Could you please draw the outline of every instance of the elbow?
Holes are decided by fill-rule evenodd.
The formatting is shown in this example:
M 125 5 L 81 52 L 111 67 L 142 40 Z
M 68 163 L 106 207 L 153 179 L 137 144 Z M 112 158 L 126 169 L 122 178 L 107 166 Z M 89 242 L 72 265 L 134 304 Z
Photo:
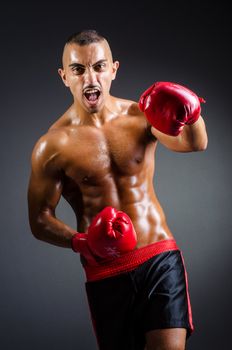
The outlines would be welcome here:
M 37 239 L 39 240 L 43 239 L 41 237 L 41 231 L 42 233 L 40 225 L 34 223 L 30 223 L 30 227 L 32 235 Z
M 32 235 L 37 239 L 39 240 L 43 240 L 43 236 L 44 230 L 46 226 L 45 218 L 40 215 L 36 218 L 31 218 L 29 219 L 29 223 Z
M 195 152 L 201 152 L 206 150 L 208 146 L 208 138 L 205 139 L 201 142 L 193 146 L 192 151 Z
M 193 152 L 202 152 L 206 150 L 207 148 L 207 144 L 201 144 L 203 145 L 199 145 L 193 148 Z

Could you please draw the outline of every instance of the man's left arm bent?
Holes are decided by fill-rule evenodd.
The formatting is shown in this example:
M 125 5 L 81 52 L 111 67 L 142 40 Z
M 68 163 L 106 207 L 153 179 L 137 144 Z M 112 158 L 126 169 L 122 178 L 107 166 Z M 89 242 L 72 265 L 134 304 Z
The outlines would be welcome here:
M 192 91 L 186 87 L 175 83 L 165 82 L 157 82 L 147 89 L 141 96 L 139 100 L 139 107 L 146 117 L 148 123 L 151 127 L 151 132 L 159 142 L 169 149 L 178 152 L 183 152 L 202 151 L 207 148 L 208 140 L 205 123 L 201 115 L 201 103 L 205 102 L 203 98 L 199 97 Z
M 201 115 L 198 120 L 194 124 L 190 125 L 185 125 L 181 133 L 177 136 L 173 136 L 167 135 L 152 126 L 151 129 L 151 133 L 156 137 L 159 142 L 169 149 L 176 152 L 187 152 L 202 151 L 206 150 L 208 143 L 208 138 L 205 124 L 204 120 Z

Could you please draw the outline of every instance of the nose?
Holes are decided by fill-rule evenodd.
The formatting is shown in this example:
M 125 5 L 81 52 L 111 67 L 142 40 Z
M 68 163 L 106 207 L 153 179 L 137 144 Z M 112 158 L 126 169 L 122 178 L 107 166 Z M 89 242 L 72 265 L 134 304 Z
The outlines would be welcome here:
M 91 68 L 93 67 L 88 67 L 90 68 L 86 69 L 85 74 L 85 84 L 88 85 L 95 85 L 97 81 L 97 72 L 96 72 Z

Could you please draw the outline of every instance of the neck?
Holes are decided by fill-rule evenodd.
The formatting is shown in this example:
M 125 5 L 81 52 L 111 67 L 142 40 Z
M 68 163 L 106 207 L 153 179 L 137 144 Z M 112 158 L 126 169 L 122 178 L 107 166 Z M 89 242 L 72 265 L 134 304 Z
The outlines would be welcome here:
M 110 95 L 107 101 L 101 110 L 95 113 L 90 113 L 82 108 L 78 102 L 74 100 L 73 108 L 80 121 L 80 124 L 91 125 L 92 125 L 99 128 L 100 127 L 111 120 L 112 119 L 119 113 L 119 106 L 117 106 L 115 99 L 111 96 Z

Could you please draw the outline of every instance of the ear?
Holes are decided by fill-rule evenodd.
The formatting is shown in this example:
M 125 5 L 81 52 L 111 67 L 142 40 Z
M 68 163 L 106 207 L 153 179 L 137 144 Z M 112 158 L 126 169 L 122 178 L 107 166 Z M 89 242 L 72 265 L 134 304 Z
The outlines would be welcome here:
M 119 67 L 119 61 L 114 61 L 113 64 L 112 68 L 113 70 L 112 80 L 114 80 L 116 77 L 117 71 Z
M 58 70 L 58 74 L 60 75 L 62 80 L 66 87 L 69 87 L 69 85 L 67 81 L 66 76 L 64 69 L 60 68 Z

